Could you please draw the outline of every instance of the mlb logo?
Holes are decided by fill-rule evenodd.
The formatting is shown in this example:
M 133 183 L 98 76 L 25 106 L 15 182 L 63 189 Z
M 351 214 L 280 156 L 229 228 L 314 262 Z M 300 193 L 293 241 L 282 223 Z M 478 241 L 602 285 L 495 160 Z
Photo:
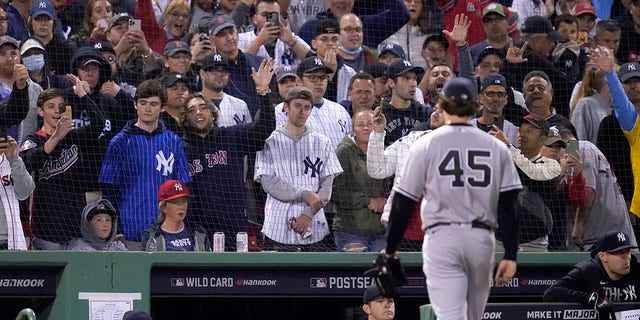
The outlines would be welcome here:
M 181 287 L 185 286 L 185 279 L 183 278 L 171 278 L 171 286 L 174 287 Z
M 327 288 L 327 279 L 325 278 L 310 278 L 310 287 L 313 288 Z

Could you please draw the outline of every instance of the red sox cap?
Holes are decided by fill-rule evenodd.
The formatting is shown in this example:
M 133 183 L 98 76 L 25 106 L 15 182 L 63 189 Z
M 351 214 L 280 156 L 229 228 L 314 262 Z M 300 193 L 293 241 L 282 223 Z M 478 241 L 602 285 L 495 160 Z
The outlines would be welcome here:
M 166 201 L 181 197 L 185 197 L 190 195 L 190 191 L 184 183 L 178 180 L 166 180 L 160 187 L 158 193 L 158 197 L 159 201 Z

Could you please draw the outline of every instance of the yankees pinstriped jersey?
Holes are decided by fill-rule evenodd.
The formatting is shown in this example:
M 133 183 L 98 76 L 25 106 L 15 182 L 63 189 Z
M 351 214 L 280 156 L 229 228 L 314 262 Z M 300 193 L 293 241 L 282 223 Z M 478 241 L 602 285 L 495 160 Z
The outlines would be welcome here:
M 214 103 L 218 111 L 217 125 L 221 127 L 226 127 L 238 124 L 248 123 L 252 123 L 252 117 L 246 102 L 223 92 L 223 97 L 219 105 Z
M 305 124 L 307 128 L 324 135 L 330 139 L 334 151 L 346 134 L 352 131 L 351 122 L 351 118 L 343 106 L 335 102 L 323 98 L 324 102 L 320 105 L 314 105 L 311 113 Z M 283 126 L 286 122 L 286 113 L 283 109 L 284 102 L 276 105 L 276 127 Z
M 291 135 L 282 127 L 278 127 L 266 141 L 262 151 L 257 153 L 256 162 L 255 178 L 258 182 L 264 174 L 275 176 L 296 188 L 318 192 L 320 178 L 339 174 L 343 171 L 331 143 L 328 138 L 308 128 L 306 132 L 298 137 Z M 265 217 L 262 232 L 272 240 L 285 244 L 309 244 L 321 241 L 330 231 L 322 208 L 314 216 L 311 222 L 311 237 L 305 239 L 299 234 L 289 228 L 289 219 L 298 217 L 308 205 L 305 201 L 297 202 L 284 202 L 268 195 L 265 207 Z
M 110 184 L 120 190 L 120 224 L 119 228 L 128 240 L 140 241 L 142 232 L 154 223 L 158 214 L 158 189 L 163 182 L 170 179 L 174 179 L 189 183 L 192 179 L 189 174 L 188 164 L 185 157 L 182 140 L 174 133 L 165 128 L 161 121 L 158 128 L 151 133 L 145 131 L 135 126 L 136 120 L 131 120 L 120 133 L 111 140 L 100 173 L 99 182 Z
M 423 195 L 421 213 L 423 230 L 438 223 L 469 223 L 476 220 L 497 229 L 497 206 L 500 192 L 522 188 L 518 174 L 506 146 L 495 138 L 470 125 L 446 125 L 420 138 L 410 149 L 402 172 L 402 176 L 394 187 L 394 191 L 402 194 L 416 202 Z M 474 198 L 474 202 L 467 201 Z
M 17 157 L 10 161 L 6 158 L 5 154 L 0 154 L 0 177 L 2 192 L 0 199 L 2 206 L 0 209 L 4 213 L 0 213 L 0 242 L 6 242 L 9 250 L 27 250 L 27 246 L 20 218 L 20 208 L 18 200 L 25 200 L 35 188 L 33 180 L 27 171 L 24 163 L 21 158 Z

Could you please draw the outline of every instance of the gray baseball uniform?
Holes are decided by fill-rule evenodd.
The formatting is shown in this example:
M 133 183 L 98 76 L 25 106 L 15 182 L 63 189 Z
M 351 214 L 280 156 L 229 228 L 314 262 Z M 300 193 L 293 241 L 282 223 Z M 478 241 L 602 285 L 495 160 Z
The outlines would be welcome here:
M 427 279 L 427 286 L 430 300 L 439 319 L 481 319 L 489 293 L 491 273 L 494 261 L 495 231 L 498 227 L 498 206 L 501 193 L 517 190 L 522 188 L 515 166 L 505 145 L 496 139 L 469 124 L 457 124 L 444 126 L 420 138 L 411 148 L 403 169 L 403 175 L 394 187 L 395 192 L 415 202 L 423 196 L 421 217 L 425 234 L 423 249 L 423 269 Z M 513 239 L 505 258 L 515 260 L 517 243 Z M 391 218 L 393 223 L 396 212 L 395 200 Z M 500 218 L 504 220 L 503 213 L 512 211 L 500 211 Z

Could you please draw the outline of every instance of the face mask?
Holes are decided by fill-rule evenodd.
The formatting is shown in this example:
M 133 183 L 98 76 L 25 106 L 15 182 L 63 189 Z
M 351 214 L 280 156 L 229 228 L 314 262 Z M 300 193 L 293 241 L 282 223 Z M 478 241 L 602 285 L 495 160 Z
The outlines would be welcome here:
M 23 64 L 24 64 L 28 71 L 38 71 L 42 70 L 45 64 L 44 58 L 44 54 L 35 54 L 25 57 L 23 57 L 22 60 Z

